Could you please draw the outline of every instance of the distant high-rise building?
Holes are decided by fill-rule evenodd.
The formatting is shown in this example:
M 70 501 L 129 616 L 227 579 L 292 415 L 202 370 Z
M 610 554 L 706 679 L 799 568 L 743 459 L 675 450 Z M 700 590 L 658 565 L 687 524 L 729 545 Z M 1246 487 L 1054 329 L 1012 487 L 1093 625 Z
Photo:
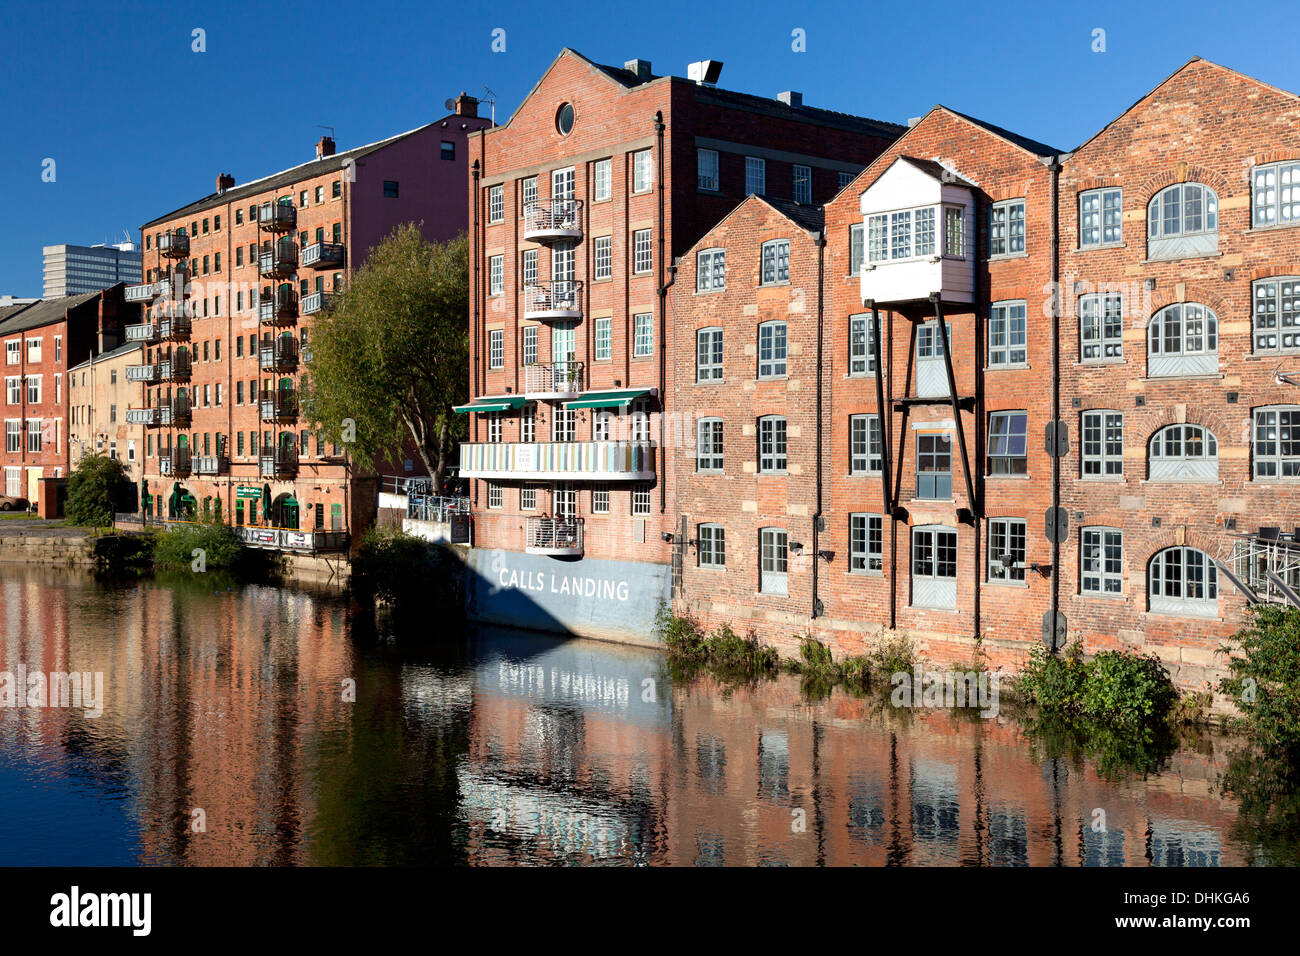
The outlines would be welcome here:
M 139 283 L 142 278 L 142 256 L 138 245 L 131 241 L 110 245 L 81 246 L 65 244 L 44 247 L 44 298 L 51 298 L 82 294 L 102 290 L 120 282 Z

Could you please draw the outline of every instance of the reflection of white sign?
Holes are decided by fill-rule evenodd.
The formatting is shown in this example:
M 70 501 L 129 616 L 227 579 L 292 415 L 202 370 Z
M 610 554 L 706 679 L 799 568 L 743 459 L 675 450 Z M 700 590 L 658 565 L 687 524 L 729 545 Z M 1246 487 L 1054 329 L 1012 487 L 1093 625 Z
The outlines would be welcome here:
M 537 446 L 529 443 L 520 443 L 514 447 L 514 466 L 516 471 L 535 472 L 539 470 L 537 466 Z

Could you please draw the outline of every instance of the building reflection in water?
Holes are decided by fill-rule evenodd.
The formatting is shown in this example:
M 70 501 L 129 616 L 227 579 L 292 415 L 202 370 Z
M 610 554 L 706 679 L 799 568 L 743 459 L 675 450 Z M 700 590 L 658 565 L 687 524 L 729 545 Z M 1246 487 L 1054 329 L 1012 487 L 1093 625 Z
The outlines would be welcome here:
M 674 684 L 659 655 L 643 649 L 501 632 L 382 632 L 335 593 L 230 584 L 208 575 L 114 590 L 76 572 L 0 566 L 0 670 L 21 659 L 30 669 L 103 671 L 107 700 L 99 720 L 62 710 L 0 710 L 0 843 L 9 862 L 128 862 L 218 865 L 467 863 L 500 864 L 1213 866 L 1246 863 L 1250 851 L 1228 838 L 1236 813 L 1211 787 L 1225 760 L 1223 740 L 1173 754 L 1161 774 L 1116 783 L 1101 779 L 1091 765 L 1036 757 L 1013 722 L 973 720 L 939 711 L 897 712 L 842 693 L 809 703 L 795 677 L 732 688 L 707 677 Z M 195 810 L 202 810 L 207 830 L 195 832 Z M 1106 829 L 1094 829 L 1097 810 L 1105 811 Z

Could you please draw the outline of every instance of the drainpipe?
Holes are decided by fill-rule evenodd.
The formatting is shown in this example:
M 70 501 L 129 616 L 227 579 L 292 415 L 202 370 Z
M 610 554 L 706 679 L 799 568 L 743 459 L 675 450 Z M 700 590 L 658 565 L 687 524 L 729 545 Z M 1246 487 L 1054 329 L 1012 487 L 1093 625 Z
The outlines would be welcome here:
M 973 256 L 972 299 L 974 310 L 975 368 L 974 421 L 976 462 L 982 455 L 982 451 L 985 447 L 984 374 L 983 370 L 986 355 L 984 333 L 985 326 L 978 313 L 981 303 L 979 288 L 978 232 L 981 219 L 979 196 L 972 191 L 974 219 L 973 226 L 973 242 L 975 247 Z M 984 468 L 977 465 L 979 469 L 974 480 L 978 495 L 978 505 L 972 507 L 975 514 L 973 542 L 975 569 L 973 595 L 973 639 L 978 642 L 981 635 L 982 609 L 982 578 L 981 563 L 983 559 L 982 530 L 981 524 L 984 517 L 985 483 Z
M 471 220 L 471 233 L 469 247 L 471 277 L 471 316 L 468 345 L 471 373 L 469 397 L 471 401 L 482 392 L 479 341 L 480 332 L 479 293 L 479 203 L 481 168 L 480 159 L 475 159 L 471 166 L 471 194 L 470 198 Z M 477 433 L 477 416 L 470 415 L 471 442 Z M 475 480 L 471 485 L 473 502 L 477 504 L 477 492 L 480 482 Z M 482 137 L 480 133 L 480 155 L 483 151 Z
M 891 490 L 892 472 L 892 415 L 887 419 L 884 382 L 885 368 L 882 362 L 880 317 L 875 299 L 864 300 L 864 305 L 872 311 L 873 356 L 876 369 L 876 379 L 877 415 L 881 433 L 882 453 L 882 501 L 890 522 L 891 540 L 890 626 L 892 631 L 896 625 L 896 574 L 893 566 L 896 558 L 896 509 Z M 890 327 L 891 340 L 889 356 L 892 363 L 892 321 Z
M 815 469 L 816 473 L 816 505 L 812 523 L 812 595 L 811 618 L 817 618 L 821 613 L 821 603 L 818 596 L 819 570 L 819 531 L 823 521 L 823 493 L 824 481 L 823 440 L 824 422 L 823 407 L 824 305 L 824 284 L 826 239 L 824 229 L 815 235 L 814 241 L 818 252 L 817 302 L 816 421 Z
M 663 121 L 662 110 L 654 113 L 654 126 L 656 137 L 657 179 L 657 218 L 655 242 L 657 279 L 659 300 L 659 390 L 660 412 L 660 453 L 657 464 L 659 472 L 661 515 L 666 511 L 666 456 L 663 452 L 663 437 L 666 429 L 664 401 L 666 397 L 666 317 L 667 295 L 675 279 L 676 267 L 669 267 L 673 277 L 665 284 L 664 250 L 666 238 L 664 231 L 665 209 L 664 172 L 665 168 L 664 147 L 666 125 Z
M 1056 643 L 1054 638 L 1059 611 L 1060 545 L 1057 517 L 1060 513 L 1060 467 L 1059 446 L 1060 414 L 1060 323 L 1061 303 L 1059 261 L 1059 190 L 1060 156 L 1053 156 L 1049 164 L 1050 184 L 1050 199 L 1052 212 L 1050 241 L 1051 261 L 1052 315 L 1052 397 L 1053 445 L 1051 457 L 1051 470 L 1053 531 L 1051 545 L 1050 623 L 1053 649 Z

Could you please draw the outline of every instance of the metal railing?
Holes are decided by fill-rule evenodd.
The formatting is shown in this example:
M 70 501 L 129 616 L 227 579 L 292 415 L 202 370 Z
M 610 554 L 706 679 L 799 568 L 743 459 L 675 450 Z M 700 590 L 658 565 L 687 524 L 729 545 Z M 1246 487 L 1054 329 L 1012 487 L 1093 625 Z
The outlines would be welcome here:
M 184 476 L 191 473 L 191 454 L 187 451 L 177 451 L 159 455 L 159 474 L 166 476 Z
M 655 476 L 655 449 L 652 441 L 579 441 L 575 442 L 466 443 L 460 445 L 459 472 L 462 477 L 505 478 L 591 478 L 601 480 L 652 480 Z
M 567 318 L 581 314 L 582 280 L 563 280 L 549 283 L 539 283 L 524 287 L 524 311 L 526 317 L 549 313 L 563 313 Z
M 529 393 L 577 393 L 583 389 L 584 363 L 577 361 L 562 361 L 564 362 L 528 364 L 524 366 L 525 379 L 524 392 Z
M 302 251 L 302 266 L 307 267 L 324 268 L 340 266 L 345 262 L 345 247 L 342 243 L 328 242 L 316 242 L 304 247 Z
M 261 392 L 259 397 L 260 413 L 262 421 L 272 421 L 295 418 L 298 413 L 298 405 L 296 391 L 290 388 L 281 388 Z
M 299 313 L 299 305 L 297 293 L 291 289 L 277 289 L 270 298 L 265 299 L 259 303 L 259 318 L 261 322 L 273 323 L 295 320 Z
M 259 347 L 259 361 L 261 369 L 282 369 L 291 368 L 297 365 L 299 355 L 297 341 L 291 337 L 281 336 L 275 340 L 272 345 Z
M 271 276 L 282 276 L 291 273 L 298 268 L 298 248 L 296 242 L 286 237 L 277 240 L 269 251 L 264 251 L 259 254 L 259 271 L 262 275 Z
M 347 550 L 349 539 L 347 531 L 290 529 L 251 525 L 235 525 L 235 531 L 241 542 L 250 547 L 303 552 L 342 551 Z
M 328 307 L 332 298 L 332 293 L 320 290 L 308 294 L 302 297 L 301 304 L 301 311 L 303 315 L 313 314 L 321 311 Z
M 530 238 L 535 234 L 576 237 L 582 234 L 582 223 L 581 219 L 582 201 L 568 198 L 533 201 L 524 206 L 525 236 Z
M 187 234 L 171 232 L 159 236 L 157 242 L 157 250 L 161 255 L 174 258 L 183 258 L 189 256 L 190 242 Z
M 298 454 L 296 446 L 262 446 L 259 458 L 259 472 L 262 477 L 295 474 L 298 468 Z
M 559 554 L 581 554 L 583 550 L 583 523 L 580 519 L 568 518 L 535 517 L 526 519 L 526 550 L 538 553 Z
M 296 209 L 291 204 L 275 203 L 259 207 L 258 220 L 260 226 L 271 231 L 278 232 L 293 230 L 296 226 Z
M 228 473 L 229 467 L 229 459 L 223 455 L 202 455 L 193 457 L 193 472 L 197 475 L 219 475 Z
M 465 497 L 450 497 L 413 494 L 408 494 L 407 518 L 435 522 L 448 522 L 452 514 L 467 514 L 470 510 L 470 500 Z

